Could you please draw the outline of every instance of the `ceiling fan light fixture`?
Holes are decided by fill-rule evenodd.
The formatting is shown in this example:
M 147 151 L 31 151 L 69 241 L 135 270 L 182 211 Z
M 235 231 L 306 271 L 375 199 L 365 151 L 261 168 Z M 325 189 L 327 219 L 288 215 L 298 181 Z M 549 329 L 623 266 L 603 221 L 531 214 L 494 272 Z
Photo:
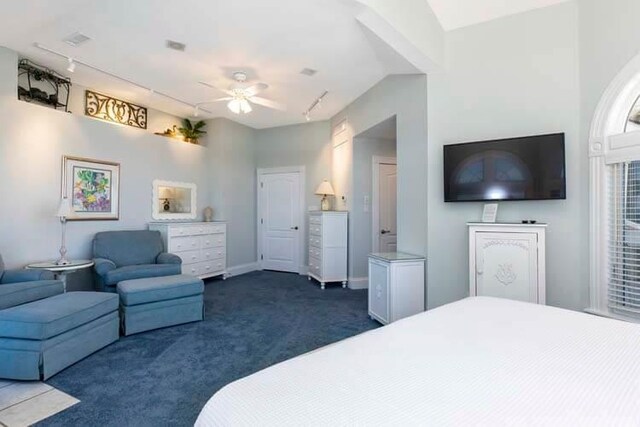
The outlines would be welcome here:
M 240 106 L 242 113 L 246 113 L 245 114 L 252 112 L 252 108 L 249 102 L 245 99 L 244 99 L 240 101 Z
M 241 104 L 240 100 L 236 99 L 232 99 L 227 105 L 229 109 L 230 110 L 234 113 L 236 114 L 240 114 L 241 108 Z

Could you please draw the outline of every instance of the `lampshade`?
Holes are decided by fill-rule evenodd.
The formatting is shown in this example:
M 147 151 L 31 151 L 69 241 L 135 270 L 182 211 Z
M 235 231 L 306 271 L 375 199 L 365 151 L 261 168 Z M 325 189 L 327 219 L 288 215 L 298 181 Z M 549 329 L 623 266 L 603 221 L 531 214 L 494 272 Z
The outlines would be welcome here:
M 333 188 L 331 184 L 328 180 L 324 180 L 319 186 L 314 194 L 319 195 L 331 195 L 331 196 L 335 195 L 334 189 Z
M 66 218 L 71 212 L 71 206 L 70 202 L 68 198 L 62 198 L 60 201 L 56 216 L 60 218 Z
M 162 199 L 170 199 L 174 198 L 174 192 L 172 188 L 168 187 L 160 187 L 159 190 L 159 198 Z

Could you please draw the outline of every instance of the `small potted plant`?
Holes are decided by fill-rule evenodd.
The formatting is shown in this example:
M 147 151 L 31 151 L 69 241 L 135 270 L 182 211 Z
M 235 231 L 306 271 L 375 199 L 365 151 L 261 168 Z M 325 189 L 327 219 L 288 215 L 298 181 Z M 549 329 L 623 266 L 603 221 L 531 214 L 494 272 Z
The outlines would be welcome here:
M 185 118 L 182 122 L 182 126 L 178 129 L 183 136 L 185 141 L 191 143 L 198 144 L 199 137 L 207 133 L 202 129 L 206 124 L 203 120 L 199 121 L 194 124 L 190 120 Z

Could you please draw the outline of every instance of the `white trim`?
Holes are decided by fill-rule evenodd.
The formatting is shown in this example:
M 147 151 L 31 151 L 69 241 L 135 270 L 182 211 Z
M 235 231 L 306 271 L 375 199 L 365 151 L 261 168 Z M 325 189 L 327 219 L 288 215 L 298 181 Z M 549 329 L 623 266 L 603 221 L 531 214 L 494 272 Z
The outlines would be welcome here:
M 233 277 L 260 270 L 258 262 L 243 264 L 227 268 L 227 277 Z
M 368 277 L 361 277 L 359 278 L 349 278 L 348 281 L 348 288 L 353 290 L 357 290 L 368 289 L 369 280 Z
M 371 203 L 372 223 L 371 233 L 372 241 L 372 252 L 379 252 L 379 237 L 378 232 L 380 228 L 379 221 L 379 168 L 381 164 L 395 164 L 397 167 L 397 158 L 392 157 L 372 156 L 372 199 Z
M 260 185 L 261 181 L 261 176 L 273 174 L 290 173 L 298 173 L 300 177 L 299 202 L 300 233 L 299 244 L 298 274 L 306 274 L 304 263 L 306 249 L 305 242 L 305 237 L 307 233 L 307 228 L 305 211 L 306 199 L 306 169 L 303 164 L 302 166 L 294 166 L 271 168 L 258 168 L 256 174 L 256 186 L 257 208 L 256 212 L 257 248 L 256 257 L 259 271 L 263 269 L 261 257 L 263 247 L 261 227 L 261 213 L 262 209 Z
M 589 154 L 590 158 L 589 173 L 589 305 L 588 313 L 609 313 L 607 291 L 608 281 L 607 277 L 608 267 L 608 200 L 607 193 L 608 183 L 607 164 L 617 161 L 623 161 L 634 156 L 640 156 L 640 147 L 625 143 L 628 138 L 624 136 L 615 136 L 623 133 L 628 114 L 640 93 L 640 55 L 636 55 L 624 68 L 609 85 L 598 103 L 590 129 L 589 142 Z

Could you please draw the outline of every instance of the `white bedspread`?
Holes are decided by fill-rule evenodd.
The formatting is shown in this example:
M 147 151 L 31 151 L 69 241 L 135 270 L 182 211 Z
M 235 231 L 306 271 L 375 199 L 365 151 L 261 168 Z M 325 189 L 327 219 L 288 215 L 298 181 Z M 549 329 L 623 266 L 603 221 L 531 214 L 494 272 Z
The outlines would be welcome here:
M 480 297 L 466 299 L 360 335 L 284 362 L 227 385 L 212 397 L 201 413 L 195 425 L 263 426 L 350 425 L 512 426 L 640 425 L 640 326 L 550 307 L 497 299 Z

